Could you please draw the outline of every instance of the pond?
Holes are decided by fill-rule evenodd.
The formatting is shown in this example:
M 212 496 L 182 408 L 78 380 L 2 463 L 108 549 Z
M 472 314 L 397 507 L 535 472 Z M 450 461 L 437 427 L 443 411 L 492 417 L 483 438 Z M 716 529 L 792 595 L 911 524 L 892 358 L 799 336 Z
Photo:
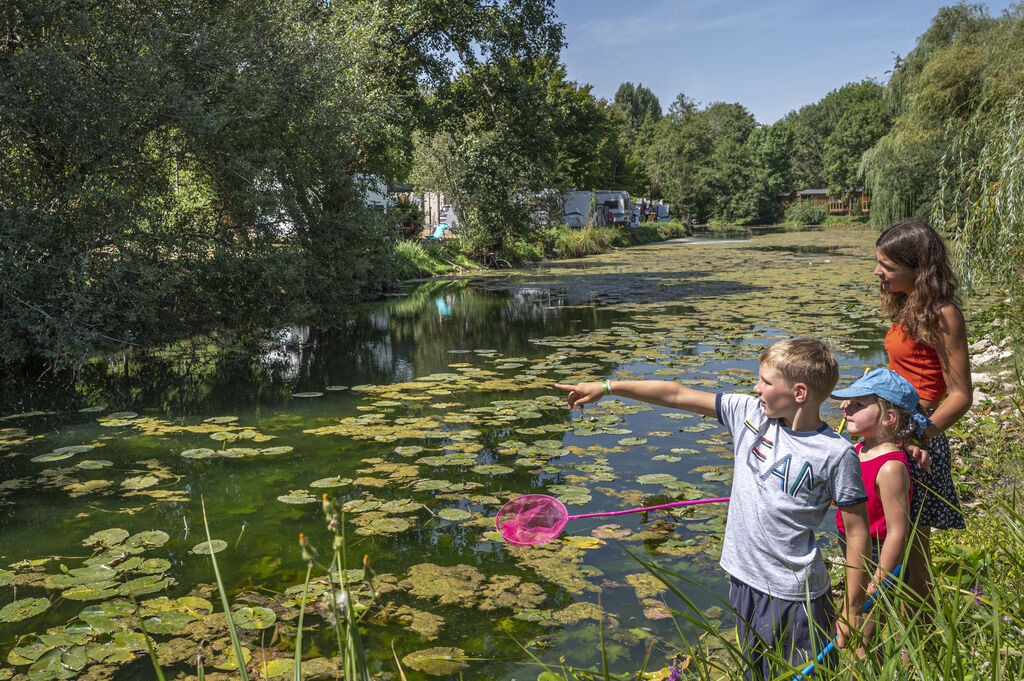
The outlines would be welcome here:
M 343 507 L 347 557 L 360 602 L 371 603 L 363 632 L 372 668 L 397 675 L 396 654 L 409 679 L 427 678 L 410 654 L 436 648 L 453 659 L 451 678 L 534 679 L 541 670 L 533 660 L 599 669 L 602 636 L 610 667 L 615 672 L 664 667 L 691 631 L 671 610 L 687 610 L 630 553 L 681 575 L 679 586 L 706 617 L 731 630 L 720 606 L 728 584 L 717 563 L 727 505 L 719 504 L 570 522 L 558 540 L 540 546 L 512 547 L 494 531 L 493 517 L 504 501 L 529 492 L 555 495 L 576 515 L 729 494 L 731 448 L 728 436 L 715 421 L 614 398 L 571 414 L 553 383 L 606 377 L 668 379 L 711 391 L 751 390 L 762 348 L 778 338 L 809 334 L 828 339 L 840 355 L 844 383 L 884 360 L 873 265 L 873 232 L 855 228 L 758 236 L 745 242 L 653 244 L 583 259 L 417 284 L 391 298 L 364 306 L 337 328 L 290 327 L 275 334 L 262 353 L 244 354 L 206 340 L 90 364 L 66 393 L 21 396 L 0 420 L 0 680 L 34 670 L 31 678 L 153 678 L 129 595 L 136 599 L 168 671 L 192 675 L 200 646 L 207 667 L 234 676 L 204 531 L 203 503 L 230 601 L 266 615 L 243 632 L 254 661 L 269 660 L 268 675 L 290 679 L 299 588 L 305 576 L 299 532 L 326 556 L 332 541 L 320 503 L 324 494 Z M 320 579 L 305 618 L 304 669 L 307 679 L 328 673 L 336 648 L 324 622 Z M 826 418 L 837 424 L 835 404 L 827 403 Z

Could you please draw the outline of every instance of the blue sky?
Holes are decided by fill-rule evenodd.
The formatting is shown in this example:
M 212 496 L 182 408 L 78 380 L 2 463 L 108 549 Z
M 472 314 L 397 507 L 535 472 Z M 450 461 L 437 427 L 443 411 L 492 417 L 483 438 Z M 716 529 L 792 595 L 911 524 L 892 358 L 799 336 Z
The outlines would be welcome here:
M 896 54 L 906 55 L 940 8 L 954 3 L 919 0 L 862 0 L 858 2 L 795 0 L 776 1 L 724 0 L 555 0 L 555 9 L 564 25 L 567 44 L 561 55 L 570 80 L 593 85 L 593 95 L 611 100 L 621 82 L 642 83 L 656 94 L 665 110 L 681 91 L 703 105 L 716 101 L 737 102 L 746 106 L 760 123 L 769 124 L 849 82 L 872 78 L 884 84 Z M 998 1 L 985 3 L 996 17 L 1014 2 Z

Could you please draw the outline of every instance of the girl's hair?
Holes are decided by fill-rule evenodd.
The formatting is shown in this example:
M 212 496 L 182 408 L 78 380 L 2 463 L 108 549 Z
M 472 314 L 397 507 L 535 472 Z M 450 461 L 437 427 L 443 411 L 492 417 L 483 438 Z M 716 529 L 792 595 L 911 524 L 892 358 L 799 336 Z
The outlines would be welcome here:
M 894 404 L 890 401 L 876 395 L 871 395 L 876 401 L 879 407 L 879 419 L 889 411 L 894 412 L 897 416 L 896 422 L 889 426 L 879 424 L 876 435 L 878 438 L 900 443 L 903 439 L 914 437 L 916 433 L 911 424 L 911 412 Z
M 888 259 L 901 266 L 914 269 L 916 274 L 913 290 L 910 294 L 880 291 L 882 312 L 894 323 L 905 327 L 910 337 L 933 347 L 939 342 L 942 306 L 950 302 L 960 304 L 956 292 L 958 282 L 948 263 L 945 245 L 941 236 L 931 227 L 920 219 L 912 218 L 897 223 L 883 231 L 876 242 L 876 246 Z

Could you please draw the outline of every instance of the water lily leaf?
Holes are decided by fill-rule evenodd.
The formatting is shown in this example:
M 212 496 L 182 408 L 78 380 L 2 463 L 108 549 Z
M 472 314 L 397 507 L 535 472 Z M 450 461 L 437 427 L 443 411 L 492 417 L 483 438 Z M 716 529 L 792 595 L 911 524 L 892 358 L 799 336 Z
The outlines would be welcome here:
M 6 605 L 0 609 L 0 621 L 5 622 L 15 622 L 24 620 L 41 613 L 50 607 L 50 600 L 43 598 L 25 598 L 13 602 Z
M 381 505 L 381 510 L 391 513 L 406 513 L 416 511 L 422 509 L 423 505 L 410 499 L 396 499 L 387 502 Z
M 325 390 L 330 391 L 342 391 L 348 389 L 348 386 L 342 385 L 330 385 L 325 388 Z
M 71 569 L 67 573 L 53 576 L 48 581 L 55 586 L 60 587 L 94 583 L 111 580 L 117 578 L 118 570 L 105 565 L 93 565 L 93 566 Z
M 410 446 L 400 446 L 394 448 L 394 452 L 404 456 L 407 455 L 413 455 L 421 452 L 425 449 L 421 446 L 414 445 Z
M 96 470 L 113 466 L 113 462 L 106 460 L 87 460 L 89 459 L 80 461 L 76 465 L 77 468 L 83 470 Z
M 157 477 L 150 475 L 145 475 L 143 476 L 134 476 L 127 478 L 121 483 L 122 487 L 133 490 L 138 489 L 144 489 L 155 485 L 159 483 L 159 479 Z
M 301 392 L 293 393 L 292 396 L 294 398 L 314 398 L 323 396 L 324 392 L 309 391 L 311 392 Z
M 207 448 L 193 448 L 181 452 L 181 456 L 185 458 L 196 459 L 204 459 L 216 456 L 216 452 L 214 450 Z
M 286 495 L 281 495 L 277 497 L 278 501 L 289 504 L 296 504 L 296 505 L 313 503 L 317 503 L 317 498 L 313 496 L 306 491 L 302 490 L 295 490 Z
M 351 478 L 343 478 L 339 475 L 334 477 L 322 478 L 310 483 L 310 487 L 315 488 L 328 488 L 341 487 L 349 485 L 353 482 Z
M 138 413 L 131 411 L 121 411 L 119 412 L 114 412 L 107 415 L 106 418 L 111 419 L 134 419 L 138 417 Z
M 245 429 L 236 433 L 240 439 L 252 439 L 256 438 L 258 434 L 256 430 L 250 429 Z
M 469 518 L 473 515 L 465 509 L 446 508 L 437 512 L 438 516 L 445 520 L 452 521 L 461 521 Z
M 343 509 L 348 512 L 357 513 L 375 510 L 381 506 L 381 502 L 376 500 L 368 499 L 357 499 L 346 502 L 343 506 Z
M 664 484 L 674 482 L 678 479 L 671 474 L 659 473 L 649 474 L 638 476 L 636 481 L 642 484 Z
M 119 588 L 116 582 L 110 581 L 105 581 L 92 584 L 74 586 L 61 592 L 61 597 L 71 600 L 89 601 L 92 600 L 101 600 L 113 597 L 120 594 Z
M 266 662 L 266 674 L 267 678 L 274 678 L 287 675 L 292 677 L 295 664 L 294 658 L 276 658 Z M 326 389 L 330 390 L 331 386 Z
M 186 627 L 197 619 L 186 613 L 175 611 L 166 611 L 145 619 L 143 623 L 147 632 L 151 634 L 166 634 L 184 631 Z
M 218 452 L 219 456 L 226 458 L 242 458 L 259 455 L 260 451 L 254 448 L 241 447 L 232 447 Z
M 161 558 L 151 558 L 141 562 L 137 569 L 139 572 L 146 573 L 163 573 L 170 569 L 172 565 L 169 560 Z
M 211 553 L 218 553 L 227 547 L 227 542 L 220 539 L 214 539 L 209 542 L 205 541 L 194 546 L 191 550 L 191 553 L 207 555 Z
M 514 469 L 509 467 L 497 464 L 486 464 L 473 467 L 472 471 L 479 474 L 488 475 L 501 475 L 514 472 Z
M 645 444 L 649 441 L 645 438 L 639 437 L 632 437 L 628 438 L 623 438 L 618 440 L 618 444 L 625 446 L 633 446 Z
M 209 435 L 210 438 L 217 441 L 235 441 L 238 437 L 236 433 L 228 431 L 217 431 Z
M 214 668 L 226 671 L 238 670 L 239 666 L 234 647 L 229 644 L 225 649 L 223 656 L 215 660 L 212 665 Z M 252 657 L 251 649 L 241 645 L 242 659 L 242 663 L 248 665 Z
M 232 618 L 235 624 L 244 629 L 264 629 L 272 625 L 276 620 L 276 616 L 273 610 L 262 607 L 244 607 L 232 613 Z
M 111 547 L 119 544 L 131 534 L 128 531 L 121 528 L 109 528 L 104 530 L 98 531 L 92 534 L 81 543 L 85 546 L 91 546 L 95 544 L 100 544 L 107 547 Z
M 120 587 L 119 592 L 124 595 L 138 596 L 156 592 L 161 590 L 173 583 L 172 579 L 163 577 L 163 575 L 157 574 L 155 575 L 147 575 L 127 581 Z
M 28 670 L 29 681 L 49 681 L 53 679 L 70 679 L 76 676 L 86 665 L 88 658 L 85 646 L 77 646 L 69 648 L 56 648 L 42 655 Z
M 17 666 L 33 664 L 43 654 L 54 647 L 52 644 L 45 643 L 39 639 L 23 638 L 17 647 L 12 649 L 8 655 L 7 660 L 8 664 Z
M 31 458 L 30 461 L 35 462 L 50 462 L 67 459 L 71 458 L 75 454 L 67 452 L 55 453 L 57 452 L 52 452 L 45 454 L 36 456 Z
M 98 412 L 103 411 L 107 409 L 107 405 L 92 405 L 94 406 L 85 407 L 78 410 L 81 413 L 94 413 Z
M 260 449 L 259 454 L 269 456 L 289 453 L 293 451 L 295 447 L 289 446 L 278 446 L 274 447 L 271 447 Z
M 0 587 L 6 586 L 10 584 L 15 576 L 15 573 L 8 570 L 0 569 Z
M 410 526 L 409 521 L 403 518 L 379 518 L 374 520 L 370 523 L 369 528 L 378 533 L 395 533 L 407 530 Z
M 169 540 L 169 536 L 166 532 L 159 530 L 152 530 L 140 532 L 130 537 L 124 542 L 125 546 L 133 548 L 137 547 L 148 548 L 156 548 L 164 545 Z
M 204 423 L 219 424 L 223 424 L 232 423 L 238 420 L 238 416 L 218 416 L 204 419 Z
M 446 676 L 454 674 L 465 667 L 465 652 L 459 648 L 449 647 L 436 647 L 407 654 L 402 659 L 403 664 L 412 669 L 434 676 Z

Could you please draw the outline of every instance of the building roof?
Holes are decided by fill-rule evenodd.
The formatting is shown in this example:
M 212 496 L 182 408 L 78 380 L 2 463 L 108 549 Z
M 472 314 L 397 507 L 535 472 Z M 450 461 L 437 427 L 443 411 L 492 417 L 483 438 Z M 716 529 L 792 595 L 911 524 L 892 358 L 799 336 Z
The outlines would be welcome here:
M 817 188 L 813 189 L 804 189 L 795 191 L 797 194 L 806 196 L 809 195 L 826 195 L 829 193 L 828 189 L 822 188 Z

